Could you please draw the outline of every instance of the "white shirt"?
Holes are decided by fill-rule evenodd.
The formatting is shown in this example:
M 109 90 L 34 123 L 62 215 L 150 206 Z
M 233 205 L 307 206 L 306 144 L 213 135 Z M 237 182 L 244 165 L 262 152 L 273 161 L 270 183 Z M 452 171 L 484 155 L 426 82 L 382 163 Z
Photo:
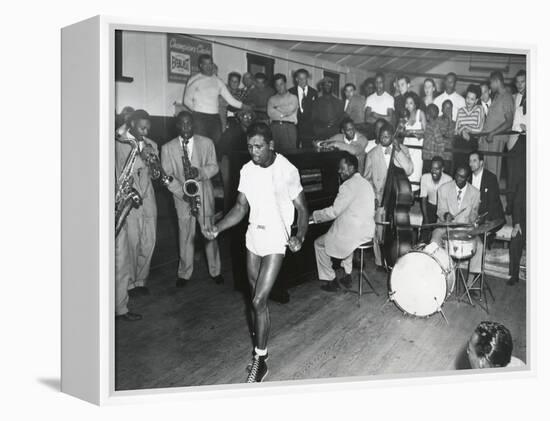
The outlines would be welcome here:
M 522 132 L 521 123 L 527 127 L 528 119 L 527 114 L 523 115 L 523 107 L 520 105 L 523 97 L 523 94 L 517 93 L 515 97 L 515 110 L 513 123 L 512 130 Z M 518 133 L 517 134 L 510 135 L 507 144 L 508 150 L 511 150 L 515 145 L 519 137 Z
M 467 183 L 461 190 L 455 182 L 456 193 L 457 195 L 458 208 L 460 209 L 461 204 L 467 189 L 468 183 Z M 460 191 L 460 198 L 458 201 L 458 195 Z
M 354 138 L 350 140 L 344 135 L 343 138 L 344 138 L 344 142 L 349 145 L 350 144 L 357 141 L 357 133 L 355 133 Z
M 192 135 L 192 137 L 188 139 L 187 147 L 187 151 L 189 160 L 193 159 L 192 158 L 193 152 L 194 138 Z M 184 140 L 180 135 L 179 137 L 180 143 L 183 149 L 184 145 Z
M 242 102 L 235 99 L 221 79 L 216 76 L 208 76 L 198 73 L 190 78 L 186 85 L 184 93 L 184 105 L 193 111 L 208 114 L 218 114 L 219 108 L 218 97 L 221 95 L 229 105 L 238 108 L 242 108 Z
M 480 101 L 481 104 L 483 108 L 485 115 L 486 116 L 487 116 L 489 108 L 492 102 L 492 100 L 493 99 L 489 98 L 488 102 L 486 102 Z
M 392 145 L 391 145 L 387 147 L 383 147 L 384 157 L 386 165 L 386 167 L 389 167 L 392 151 Z M 386 152 L 387 150 L 387 154 Z
M 307 95 L 308 89 L 308 85 L 307 85 L 303 88 L 299 86 L 297 88 L 298 96 L 300 111 L 303 112 L 302 103 L 303 98 L 308 96 Z
M 386 92 L 379 96 L 376 92 L 367 97 L 365 108 L 370 106 L 371 111 L 383 115 L 388 115 L 388 109 L 394 109 L 394 98 Z
M 350 100 L 346 98 L 344 108 L 344 110 L 346 110 L 349 104 Z
M 512 356 L 511 357 L 509 364 L 505 367 L 512 367 L 516 368 L 521 367 L 525 367 L 526 365 L 522 360 L 516 357 Z
M 144 148 L 145 144 L 146 143 L 142 140 L 136 142 L 138 146 L 138 152 L 142 152 Z M 135 136 L 134 137 L 128 129 L 126 132 L 126 135 L 128 139 L 136 141 L 137 140 Z
M 250 206 L 249 223 L 255 225 L 263 226 L 267 228 L 274 226 L 279 227 L 284 223 L 286 227 L 286 232 L 290 232 L 290 228 L 294 219 L 294 206 L 292 202 L 303 191 L 298 170 L 281 154 L 277 154 L 274 162 L 268 167 L 264 168 L 250 161 L 242 167 L 240 174 L 240 180 L 238 191 L 245 195 Z
M 482 177 L 483 173 L 483 169 L 481 169 L 481 170 L 477 176 L 474 172 L 472 175 L 472 185 L 479 190 L 481 190 L 480 187 Z
M 442 115 L 442 105 L 446 100 L 450 100 L 453 105 L 452 117 L 453 121 L 456 121 L 457 117 L 458 110 L 466 105 L 464 97 L 463 97 L 455 91 L 450 95 L 445 92 L 441 94 L 434 100 L 434 104 L 438 106 L 439 110 L 439 115 Z
M 438 191 L 439 187 L 448 182 L 452 180 L 452 177 L 445 173 L 442 173 L 440 180 L 436 183 L 434 181 L 432 177 L 431 173 L 426 173 L 422 175 L 420 183 L 420 198 L 427 197 L 429 203 L 433 205 L 437 205 Z

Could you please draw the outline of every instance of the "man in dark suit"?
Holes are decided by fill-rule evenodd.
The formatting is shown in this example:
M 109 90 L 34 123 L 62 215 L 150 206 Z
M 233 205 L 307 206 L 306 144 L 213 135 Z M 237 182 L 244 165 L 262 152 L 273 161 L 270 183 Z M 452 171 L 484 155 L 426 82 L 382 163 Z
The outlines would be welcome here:
M 290 93 L 297 96 L 299 104 L 298 115 L 298 122 L 297 126 L 298 130 L 297 148 L 306 147 L 312 147 L 312 141 L 314 137 L 313 130 L 312 116 L 311 112 L 314 101 L 318 98 L 318 93 L 315 89 L 308 85 L 309 73 L 307 70 L 302 68 L 296 71 L 294 75 L 296 84 L 297 85 L 289 89 Z
M 334 83 L 331 78 L 326 77 L 319 83 L 322 90 L 322 96 L 317 99 L 313 105 L 312 110 L 312 114 L 313 132 L 316 140 L 323 140 L 328 139 L 338 133 L 341 122 L 344 116 L 344 102 L 338 98 L 333 93 L 333 87 Z
M 480 191 L 480 204 L 478 212 L 480 216 L 486 214 L 484 219 L 488 221 L 504 220 L 504 213 L 502 203 L 500 197 L 500 190 L 498 181 L 495 174 L 484 168 L 484 157 L 482 152 L 474 151 L 469 154 L 469 165 L 471 170 L 471 174 L 469 178 L 469 182 Z
M 351 83 L 347 83 L 344 87 L 344 98 L 345 102 L 344 109 L 345 113 L 351 118 L 354 124 L 359 125 L 363 124 L 365 121 L 365 104 L 366 98 L 356 92 L 356 88 L 355 85 Z
M 513 285 L 519 282 L 520 263 L 523 250 L 526 243 L 526 182 L 525 176 L 515 180 L 513 185 L 509 186 L 512 191 L 510 207 L 512 212 L 512 221 L 513 227 L 509 249 L 509 259 L 510 257 L 509 270 L 510 278 L 506 284 Z

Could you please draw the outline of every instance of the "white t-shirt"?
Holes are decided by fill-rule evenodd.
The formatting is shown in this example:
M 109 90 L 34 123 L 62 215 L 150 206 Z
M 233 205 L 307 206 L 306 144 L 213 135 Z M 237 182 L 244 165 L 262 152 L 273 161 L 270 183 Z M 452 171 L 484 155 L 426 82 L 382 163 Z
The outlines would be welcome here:
M 370 107 L 372 111 L 382 115 L 387 115 L 387 109 L 394 109 L 394 98 L 386 92 L 379 96 L 376 92 L 367 97 L 365 108 Z
M 452 180 L 452 177 L 445 173 L 442 173 L 441 178 L 437 184 L 432 179 L 431 173 L 426 173 L 422 175 L 420 183 L 420 197 L 427 197 L 429 203 L 433 205 L 437 205 L 437 190 L 444 184 Z
M 277 154 L 273 164 L 268 167 L 264 168 L 250 161 L 241 168 L 240 175 L 240 180 L 238 191 L 245 195 L 250 206 L 249 223 L 266 227 L 281 226 L 284 221 L 288 233 L 294 219 L 294 206 L 292 201 L 298 197 L 302 189 L 299 172 L 283 155 Z

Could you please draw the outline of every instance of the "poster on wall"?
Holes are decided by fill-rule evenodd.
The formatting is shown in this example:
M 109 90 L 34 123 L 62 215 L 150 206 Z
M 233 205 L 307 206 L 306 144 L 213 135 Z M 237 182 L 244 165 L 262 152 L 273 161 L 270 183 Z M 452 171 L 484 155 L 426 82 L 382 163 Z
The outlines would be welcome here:
M 212 55 L 212 43 L 200 40 L 179 34 L 167 34 L 168 82 L 186 83 L 191 76 L 199 71 L 198 66 L 198 57 L 202 54 L 207 54 Z

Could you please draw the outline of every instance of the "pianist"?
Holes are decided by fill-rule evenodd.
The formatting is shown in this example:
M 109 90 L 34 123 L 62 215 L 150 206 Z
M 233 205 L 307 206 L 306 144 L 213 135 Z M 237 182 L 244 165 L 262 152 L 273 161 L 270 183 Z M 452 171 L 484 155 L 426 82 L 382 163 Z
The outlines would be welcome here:
M 341 265 L 346 273 L 341 283 L 347 288 L 351 288 L 351 279 L 353 252 L 361 244 L 373 239 L 375 225 L 374 221 L 375 203 L 375 195 L 371 185 L 358 171 L 358 161 L 355 155 L 347 154 L 340 159 L 338 172 L 342 182 L 337 195 L 333 204 L 325 209 L 313 211 L 311 218 L 314 223 L 335 220 L 328 232 L 316 239 L 314 244 L 319 280 L 326 282 L 321 288 L 329 292 L 336 292 L 340 287 L 333 268 L 331 258 L 341 259 Z

